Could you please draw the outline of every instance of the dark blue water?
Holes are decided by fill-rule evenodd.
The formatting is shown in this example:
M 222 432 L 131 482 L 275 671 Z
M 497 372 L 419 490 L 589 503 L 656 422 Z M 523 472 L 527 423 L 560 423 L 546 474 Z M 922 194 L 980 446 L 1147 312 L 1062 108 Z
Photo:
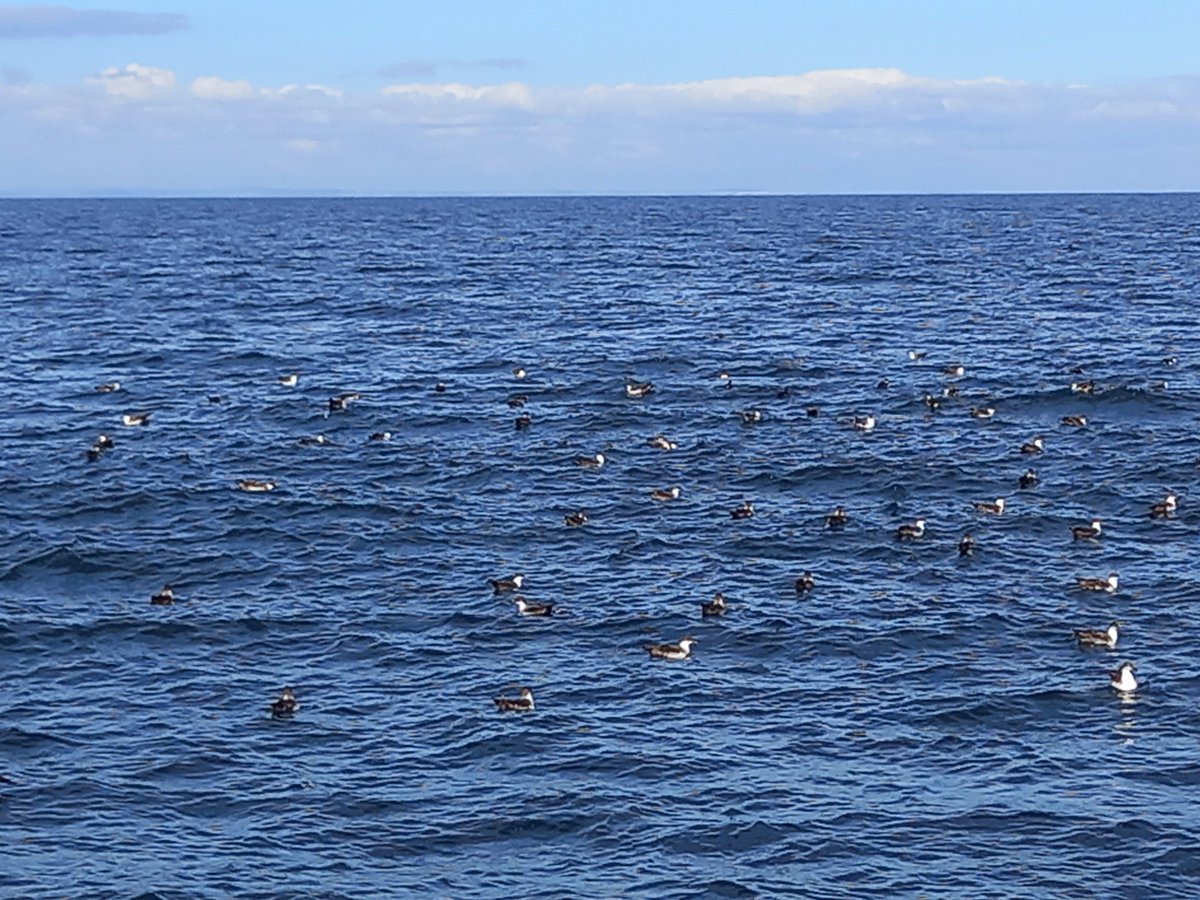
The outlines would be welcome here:
M 1200 454 L 1200 197 L 1182 196 L 78 201 L 0 203 L 0 347 L 7 400 L 0 430 L 0 890 L 6 896 L 781 896 L 1184 896 L 1200 874 L 1198 479 Z M 551 620 L 523 619 L 486 579 L 525 572 L 525 597 L 561 606 Z M 1078 650 L 1071 630 L 1124 623 L 1115 652 Z M 651 663 L 641 644 L 697 637 L 690 661 Z M 500 714 L 491 699 L 533 687 L 535 712 Z M 272 720 L 267 706 L 290 683 L 302 705 L 293 720 Z M 1128 658 L 1143 687 L 1119 696 L 1105 674 Z M 1076 577 L 1121 573 L 1116 595 L 1075 590 Z M 1181 495 L 1176 517 L 1152 522 L 1147 508 L 1171 488 Z M 731 600 L 726 617 L 701 621 L 698 604 L 720 590 Z M 895 527 L 920 515 L 930 522 L 923 540 L 897 543 Z M 1069 526 L 1103 518 L 1101 540 L 1072 542 Z M 920 399 L 954 381 L 962 392 L 931 413 Z M 533 426 L 518 432 L 506 399 L 521 393 Z M 346 411 L 327 415 L 327 398 L 348 390 L 364 395 Z M 852 517 L 843 532 L 826 530 L 823 515 L 841 503 Z M 972 501 L 1008 498 L 1003 517 L 979 516 Z M 980 541 L 975 558 L 959 559 L 956 542 L 969 529 Z M 117 442 L 94 463 L 84 453 L 102 431 Z M 271 494 L 236 490 L 245 477 L 278 481 Z M 624 397 L 630 378 L 658 386 L 644 401 Z M 181 602 L 160 608 L 148 598 L 169 581 Z M 1016 448 L 1041 433 L 1047 452 L 1029 459 Z M 681 500 L 657 504 L 648 493 L 676 483 Z M 150 426 L 122 427 L 122 413 L 151 411 Z M 1020 492 L 1015 480 L 1031 464 L 1042 484 Z M 571 462 L 599 451 L 609 462 L 594 472 Z M 734 522 L 727 511 L 748 498 L 757 516 Z M 792 582 L 807 569 L 818 586 L 799 598 Z M 876 414 L 874 433 L 855 432 L 852 416 Z M 659 432 L 680 444 L 670 453 L 646 445 Z M 568 529 L 562 516 L 583 507 L 590 523 Z M 1083 430 L 1059 423 L 1069 413 L 1089 417 Z M 1094 396 L 1069 390 L 1093 378 Z

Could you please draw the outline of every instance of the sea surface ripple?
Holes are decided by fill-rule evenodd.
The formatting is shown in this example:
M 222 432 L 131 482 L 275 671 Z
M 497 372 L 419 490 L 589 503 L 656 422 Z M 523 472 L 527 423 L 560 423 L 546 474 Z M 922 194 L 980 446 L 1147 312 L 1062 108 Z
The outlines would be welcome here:
M 1200 401 L 1200 197 L 1052 196 L 0 201 L 0 340 L 9 410 L 0 427 L 0 891 L 4 896 L 193 897 L 425 895 L 442 897 L 1193 896 L 1200 878 L 1197 507 Z M 486 581 L 525 572 L 524 596 L 560 606 L 552 619 L 522 618 Z M 1080 651 L 1071 630 L 1123 623 L 1117 651 Z M 698 638 L 691 660 L 652 663 L 643 643 Z M 531 685 L 536 712 L 500 714 L 491 699 Z M 1128 658 L 1143 687 L 1119 696 L 1105 674 Z M 289 684 L 302 705 L 293 719 L 271 719 L 267 706 Z M 1121 573 L 1116 594 L 1079 592 L 1074 579 Z M 721 590 L 731 601 L 726 617 L 701 620 L 698 604 Z M 1147 510 L 1170 489 L 1181 496 L 1175 517 L 1152 521 Z M 895 527 L 923 515 L 925 538 L 898 543 Z M 1070 526 L 1103 519 L 1099 541 L 1072 541 Z M 840 503 L 851 517 L 845 530 L 826 529 L 823 516 Z M 980 516 L 971 503 L 1004 496 L 1004 516 Z M 921 400 L 953 383 L 961 392 L 932 411 Z M 94 462 L 84 453 L 102 431 L 117 443 Z M 270 494 L 236 490 L 245 478 L 277 480 Z M 328 413 L 329 396 L 361 392 L 346 412 Z M 174 607 L 148 603 L 165 582 L 179 595 Z M 148 427 L 121 427 L 122 413 L 152 412 Z M 679 484 L 679 501 L 655 503 L 649 491 Z M 624 396 L 630 380 L 655 383 L 644 400 Z M 1016 478 L 1032 464 L 1041 484 L 1019 491 Z M 1017 449 L 1039 433 L 1047 449 L 1033 458 Z M 792 583 L 808 569 L 817 588 L 798 597 Z M 966 530 L 980 543 L 969 559 L 955 549 Z M 596 471 L 572 463 L 599 451 L 608 462 Z M 669 453 L 646 445 L 659 432 L 680 445 Z M 879 425 L 866 434 L 849 423 L 871 412 Z M 743 499 L 755 503 L 753 519 L 729 518 Z M 582 508 L 589 524 L 569 529 L 562 517 Z M 970 406 L 995 406 L 992 420 L 969 417 Z

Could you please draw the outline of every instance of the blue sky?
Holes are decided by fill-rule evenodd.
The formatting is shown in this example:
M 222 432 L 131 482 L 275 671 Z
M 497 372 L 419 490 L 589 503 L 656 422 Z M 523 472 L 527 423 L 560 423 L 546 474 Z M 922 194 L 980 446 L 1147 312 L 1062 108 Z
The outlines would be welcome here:
M 841 2 L 673 0 L 427 2 L 227 0 L 0 5 L 0 196 L 139 194 L 313 194 L 1087 191 L 1200 190 L 1200 2 L 845 0 Z

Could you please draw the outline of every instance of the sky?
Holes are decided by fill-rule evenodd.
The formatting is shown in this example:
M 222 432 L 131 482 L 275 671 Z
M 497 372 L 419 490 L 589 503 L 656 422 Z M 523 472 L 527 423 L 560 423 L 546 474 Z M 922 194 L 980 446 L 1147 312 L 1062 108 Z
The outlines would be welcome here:
M 798 193 L 912 193 L 1200 190 L 1200 0 L 953 0 L 602 0 L 340 0 L 108 0 L 65 5 L 0 3 L 0 197 L 45 196 L 444 195 Z

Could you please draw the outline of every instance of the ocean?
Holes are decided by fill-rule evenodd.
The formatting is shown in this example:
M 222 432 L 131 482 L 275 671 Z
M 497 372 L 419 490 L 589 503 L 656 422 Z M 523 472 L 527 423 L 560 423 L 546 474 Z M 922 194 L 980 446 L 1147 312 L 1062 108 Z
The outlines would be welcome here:
M 9 399 L 0 434 L 0 894 L 7 897 L 996 897 L 1195 896 L 1200 872 L 1198 465 L 1200 461 L 1200 199 L 1195 195 L 59 200 L 0 201 L 0 344 Z M 517 573 L 527 600 L 557 605 L 551 617 L 525 617 L 488 583 Z M 1116 649 L 1080 649 L 1072 633 L 1119 620 Z M 688 660 L 652 660 L 644 645 L 695 638 Z M 532 688 L 535 710 L 502 713 L 492 700 Z M 1114 691 L 1107 672 L 1135 662 L 1138 691 Z M 1075 581 L 1120 573 L 1117 592 L 1080 591 Z M 290 685 L 301 707 L 278 719 L 268 706 Z M 726 615 L 702 619 L 700 604 L 722 592 Z M 1173 490 L 1179 509 L 1158 520 L 1148 510 Z M 1073 540 L 1071 527 L 1102 520 L 1098 539 Z M 922 517 L 921 538 L 898 541 L 896 528 Z M 272 480 L 273 491 L 239 491 L 243 479 Z M 825 525 L 837 504 L 849 514 L 844 529 Z M 660 503 L 649 492 L 674 486 L 680 498 Z M 960 557 L 957 542 L 969 531 L 978 549 Z M 625 386 L 643 381 L 655 390 L 634 400 Z M 146 412 L 148 425 L 122 426 L 122 415 Z M 1002 516 L 972 505 L 1004 497 Z M 175 604 L 149 603 L 169 583 Z M 87 457 L 102 432 L 115 446 Z M 1044 453 L 1019 452 L 1040 434 Z M 361 395 L 331 412 L 330 397 Z

